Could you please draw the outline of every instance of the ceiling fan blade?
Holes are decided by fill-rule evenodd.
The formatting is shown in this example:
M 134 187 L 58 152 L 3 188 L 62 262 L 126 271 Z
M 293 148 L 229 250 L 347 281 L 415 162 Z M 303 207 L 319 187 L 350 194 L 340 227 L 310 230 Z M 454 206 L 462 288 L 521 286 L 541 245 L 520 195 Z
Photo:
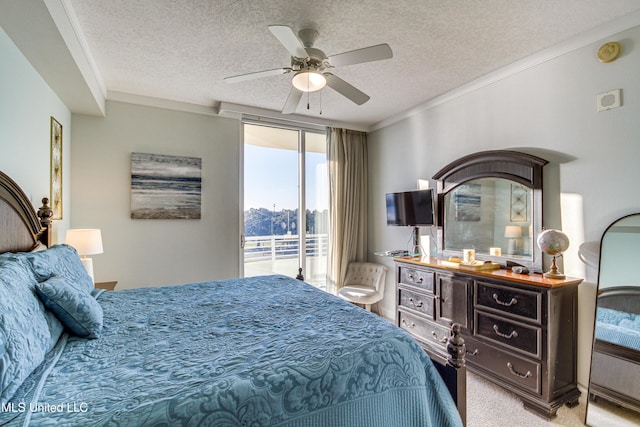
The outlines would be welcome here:
M 324 73 L 328 86 L 335 90 L 356 104 L 361 105 L 367 102 L 371 98 L 361 91 L 345 81 L 338 77 L 330 73 Z
M 334 67 L 356 64 L 387 59 L 393 58 L 393 52 L 388 44 L 380 44 L 343 53 L 331 56 L 328 59 L 330 64 Z
M 276 69 L 266 70 L 263 71 L 248 73 L 224 78 L 224 81 L 228 83 L 235 83 L 254 79 L 268 76 L 284 74 L 289 72 L 292 70 L 289 68 L 280 68 Z
M 282 111 L 283 114 L 290 114 L 294 113 L 297 108 L 301 98 L 302 98 L 303 92 L 299 90 L 292 86 L 289 94 Z
M 290 27 L 282 25 L 272 25 L 268 27 L 272 33 L 289 52 L 293 57 L 304 58 L 309 57 L 304 46 Z

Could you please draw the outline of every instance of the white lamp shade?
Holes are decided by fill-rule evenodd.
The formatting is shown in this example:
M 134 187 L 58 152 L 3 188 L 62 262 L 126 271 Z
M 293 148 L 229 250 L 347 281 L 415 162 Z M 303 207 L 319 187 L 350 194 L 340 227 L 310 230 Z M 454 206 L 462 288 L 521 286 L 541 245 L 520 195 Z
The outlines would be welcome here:
M 66 234 L 65 243 L 75 248 L 80 256 L 100 254 L 103 253 L 103 248 L 101 234 L 101 229 L 69 229 Z
M 297 89 L 304 92 L 313 92 L 322 89 L 326 84 L 326 78 L 320 73 L 313 71 L 309 71 L 306 70 L 297 72 L 292 80 L 293 86 Z
M 520 226 L 506 226 L 505 229 L 505 237 L 508 238 L 518 238 L 522 237 L 522 227 Z

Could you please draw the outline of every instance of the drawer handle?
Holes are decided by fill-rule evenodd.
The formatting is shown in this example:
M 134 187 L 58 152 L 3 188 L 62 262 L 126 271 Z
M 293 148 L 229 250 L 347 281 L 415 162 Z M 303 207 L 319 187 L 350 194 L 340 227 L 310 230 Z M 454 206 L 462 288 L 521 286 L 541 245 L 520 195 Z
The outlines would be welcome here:
M 494 332 L 499 336 L 507 339 L 516 338 L 518 337 L 518 335 L 517 331 L 513 330 L 509 334 L 501 333 L 499 330 L 499 326 L 496 324 L 494 324 L 493 327 Z
M 414 298 L 411 298 L 408 300 L 414 307 L 419 308 L 423 307 L 423 303 L 424 302 L 420 301 L 417 303 L 412 299 Z
M 402 319 L 402 322 L 405 327 L 412 329 L 416 327 L 415 323 L 411 322 L 410 324 L 404 319 Z
M 408 278 L 414 283 L 418 284 L 422 284 L 424 279 L 425 278 L 421 276 L 416 279 L 416 276 L 414 276 L 413 272 L 409 272 L 411 273 L 408 273 Z
M 448 338 L 446 337 L 439 339 L 437 333 L 434 331 L 432 331 L 432 335 L 435 340 L 441 343 L 446 343 L 448 340 Z
M 473 352 L 467 351 L 466 352 L 467 355 L 470 356 L 474 356 L 478 354 L 479 352 L 478 348 L 477 350 L 476 348 Z
M 513 369 L 513 365 L 509 362 L 508 361 L 507 366 L 508 368 L 511 373 L 512 374 L 520 378 L 526 379 L 532 376 L 531 372 L 529 371 L 528 370 L 526 374 L 522 374 L 517 372 Z
M 504 302 L 500 300 L 498 294 L 496 293 L 493 294 L 493 299 L 500 305 L 508 307 L 513 305 L 516 304 L 517 304 L 517 300 L 515 297 L 511 299 L 512 300 L 508 302 Z

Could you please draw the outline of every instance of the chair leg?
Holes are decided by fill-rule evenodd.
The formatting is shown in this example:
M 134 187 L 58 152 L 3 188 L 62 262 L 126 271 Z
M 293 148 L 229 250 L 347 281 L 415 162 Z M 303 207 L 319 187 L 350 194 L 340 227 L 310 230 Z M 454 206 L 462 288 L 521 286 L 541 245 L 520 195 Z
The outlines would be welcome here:
M 367 311 L 371 312 L 371 304 L 365 304 L 365 307 Z

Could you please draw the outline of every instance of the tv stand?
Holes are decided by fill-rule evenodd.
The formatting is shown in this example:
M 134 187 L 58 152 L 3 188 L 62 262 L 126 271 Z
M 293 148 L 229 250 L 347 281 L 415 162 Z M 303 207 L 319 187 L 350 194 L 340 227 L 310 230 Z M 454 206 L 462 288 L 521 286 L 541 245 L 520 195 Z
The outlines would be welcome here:
M 417 254 L 422 255 L 421 245 L 420 238 L 420 227 L 414 225 L 413 230 L 413 254 Z

